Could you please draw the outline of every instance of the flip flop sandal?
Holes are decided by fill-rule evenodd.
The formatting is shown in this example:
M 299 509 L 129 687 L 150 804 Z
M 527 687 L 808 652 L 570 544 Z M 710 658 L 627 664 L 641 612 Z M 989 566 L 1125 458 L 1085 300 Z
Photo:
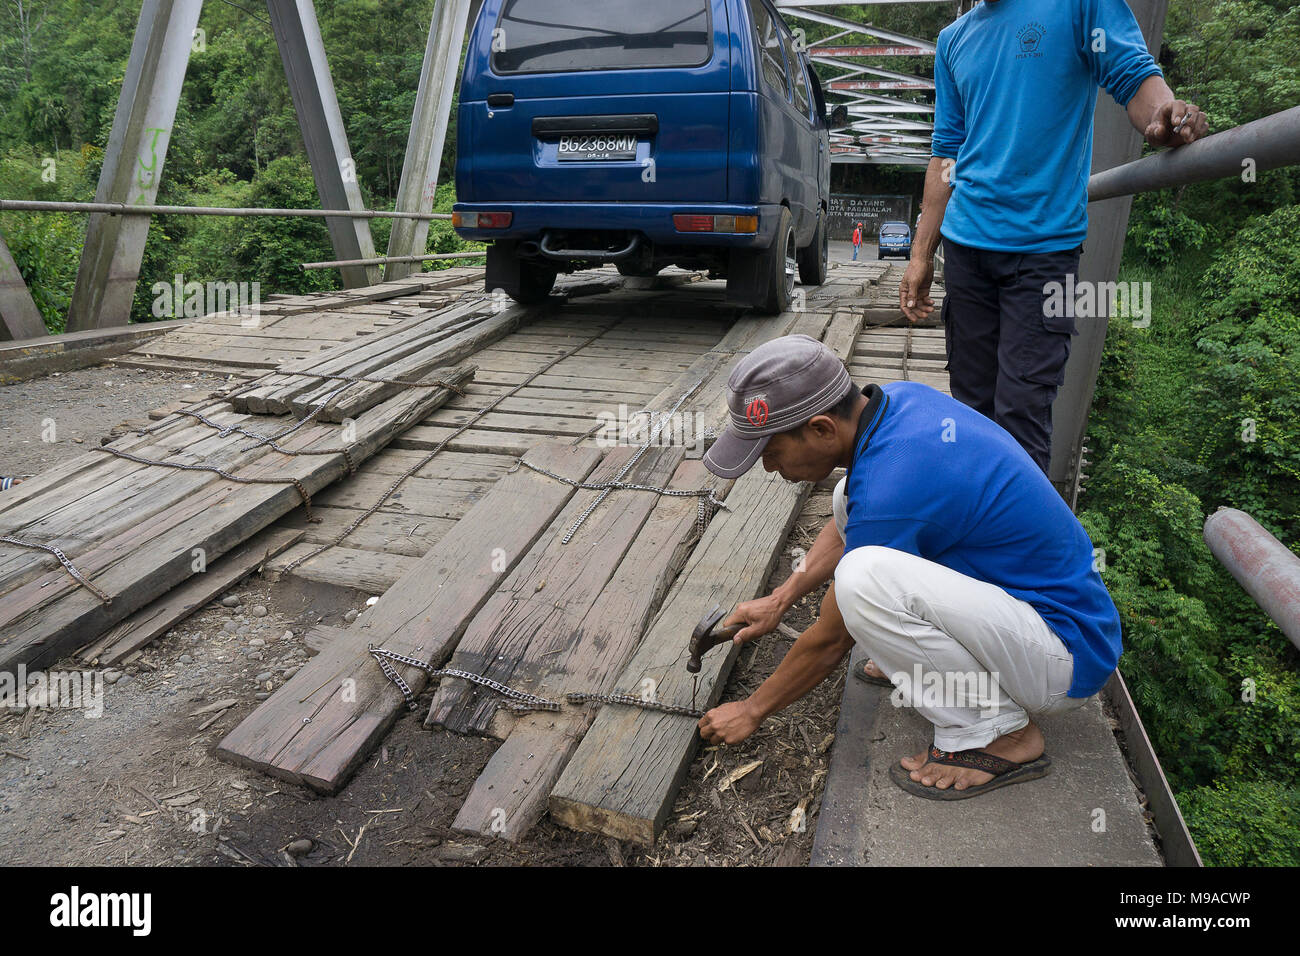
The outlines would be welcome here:
M 944 751 L 932 745 L 929 750 L 929 761 L 935 763 L 979 770 L 995 775 L 993 779 L 981 785 L 958 790 L 954 788 L 940 789 L 912 780 L 909 771 L 896 761 L 890 766 L 890 778 L 904 791 L 926 799 L 945 801 L 968 799 L 1002 787 L 1043 777 L 1050 773 L 1051 759 L 1045 754 L 1033 761 L 1018 763 L 978 750 L 955 752 Z
M 892 688 L 894 684 L 886 677 L 880 677 L 866 673 L 866 665 L 871 661 L 866 661 L 862 664 L 854 669 L 854 675 L 861 681 L 868 684 Z

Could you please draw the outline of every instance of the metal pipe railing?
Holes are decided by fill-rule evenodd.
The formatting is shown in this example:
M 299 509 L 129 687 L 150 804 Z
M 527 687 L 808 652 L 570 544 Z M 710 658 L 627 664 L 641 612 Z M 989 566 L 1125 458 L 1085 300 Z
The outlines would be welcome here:
M 392 263 L 416 263 L 428 261 L 476 258 L 484 258 L 487 253 L 486 249 L 475 252 L 467 252 L 389 257 L 378 257 L 350 260 L 343 260 L 303 263 L 299 265 L 303 271 L 339 267 L 376 265 Z
M 1092 202 L 1142 192 L 1241 175 L 1249 159 L 1253 173 L 1300 163 L 1300 105 L 1210 136 L 1187 145 L 1164 151 L 1091 175 L 1088 185 L 1088 200 Z
M 1206 519 L 1203 532 L 1205 541 L 1213 554 L 1278 626 L 1296 647 L 1300 649 L 1300 558 L 1247 514 L 1235 509 L 1221 508 Z
M 326 210 L 278 208 L 186 206 L 88 202 L 73 202 L 0 199 L 0 211 L 101 213 L 111 215 L 187 215 L 249 217 L 263 216 L 313 218 L 337 217 L 358 219 L 363 218 L 414 219 L 421 220 L 451 220 L 451 214 L 421 213 L 375 210 Z

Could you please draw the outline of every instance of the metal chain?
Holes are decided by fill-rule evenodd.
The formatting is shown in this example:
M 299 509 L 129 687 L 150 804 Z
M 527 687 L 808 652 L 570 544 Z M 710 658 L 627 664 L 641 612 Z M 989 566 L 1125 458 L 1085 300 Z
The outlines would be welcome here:
M 432 678 L 451 677 L 462 679 L 490 689 L 511 701 L 506 708 L 517 713 L 540 711 L 560 712 L 562 706 L 560 702 L 515 689 L 485 676 L 452 668 L 435 668 L 426 662 L 369 644 L 366 650 L 378 664 L 386 677 L 400 689 L 410 710 L 417 707 L 415 696 L 409 685 L 393 666 L 394 662 L 417 668 Z M 630 695 L 572 692 L 564 695 L 570 704 L 595 703 L 619 704 L 649 710 L 698 718 L 703 716 L 704 711 L 682 706 L 649 701 Z
M 62 551 L 54 546 L 22 541 L 6 535 L 0 537 L 0 541 L 19 547 L 45 551 L 57 558 L 65 570 L 76 582 L 90 591 L 106 606 L 111 605 L 112 600 L 110 596 L 90 582 L 71 562 Z
M 211 420 L 200 412 L 183 409 L 174 413 L 196 419 L 205 425 L 218 431 L 218 437 L 224 438 L 234 432 L 253 439 L 260 445 L 264 445 L 286 456 L 319 456 L 339 454 L 344 458 L 350 476 L 357 472 L 357 467 L 351 453 L 351 449 L 344 447 L 326 449 L 298 450 L 287 449 L 278 444 L 277 440 L 294 431 L 306 423 L 320 411 L 318 407 L 314 412 L 287 431 L 273 436 L 266 436 L 249 430 L 240 425 L 222 425 Z
M 615 479 L 602 482 L 575 481 L 520 458 L 517 463 L 533 471 L 581 490 L 609 491 L 614 490 L 629 490 L 650 492 L 658 495 L 674 497 L 700 497 L 697 515 L 697 530 L 702 533 L 709 517 L 708 508 L 730 511 L 727 505 L 715 496 L 716 489 L 712 487 L 697 489 L 673 489 L 619 481 Z M 603 496 L 586 509 L 580 518 L 585 520 L 603 498 Z M 581 522 L 576 522 L 562 542 L 568 544 Z
M 645 441 L 611 481 L 604 483 L 600 495 L 585 508 L 569 527 L 562 539 L 562 544 L 568 544 L 592 513 L 608 496 L 611 490 L 618 488 L 655 491 L 660 494 L 674 494 L 666 489 L 661 489 L 621 482 L 653 444 L 664 427 L 678 410 L 703 384 L 706 375 L 700 377 L 693 386 L 684 392 L 668 413 L 657 418 L 653 411 L 642 409 L 651 416 L 652 428 Z M 707 520 L 705 499 L 701 499 L 697 514 L 697 529 L 702 533 Z M 723 506 L 713 495 L 711 487 L 708 491 L 708 501 L 718 507 Z M 677 495 L 699 495 L 701 492 L 676 492 Z M 555 475 L 550 475 L 562 481 L 568 480 Z
M 646 701 L 639 697 L 627 695 L 573 692 L 566 694 L 566 698 L 570 703 L 577 704 L 589 702 L 618 704 L 648 710 L 697 718 L 704 717 L 705 711 L 684 706 L 661 703 L 656 701 Z
M 416 699 L 411 689 L 390 662 L 395 662 L 416 668 L 425 672 L 430 678 L 455 677 L 486 687 L 518 703 L 527 705 L 526 709 L 537 710 L 559 711 L 562 705 L 558 702 L 516 690 L 484 676 L 452 668 L 438 669 L 427 663 L 414 658 L 368 644 L 367 651 L 377 662 L 388 679 L 397 685 L 403 694 L 409 709 L 416 709 Z
M 310 493 L 297 477 L 277 478 L 258 478 L 237 476 L 215 466 L 164 461 L 149 459 L 107 446 L 101 446 L 91 450 L 107 453 L 144 465 L 170 468 L 179 470 L 211 472 L 229 481 L 244 484 L 293 484 L 301 496 L 309 521 L 316 522 L 312 509 Z

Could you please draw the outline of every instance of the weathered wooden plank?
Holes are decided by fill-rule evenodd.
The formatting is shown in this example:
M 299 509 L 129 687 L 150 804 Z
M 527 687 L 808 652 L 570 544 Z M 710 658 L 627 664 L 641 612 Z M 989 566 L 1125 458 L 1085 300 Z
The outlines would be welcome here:
M 429 373 L 436 368 L 454 365 L 517 328 L 526 318 L 522 309 L 510 309 L 498 314 L 478 318 L 473 325 L 437 340 L 407 355 L 385 354 L 381 360 L 361 366 L 352 365 L 346 374 L 384 378 L 400 381 L 413 381 Z M 293 401 L 294 414 L 308 415 L 320 407 L 319 418 L 324 421 L 339 422 L 356 415 L 399 391 L 403 386 L 390 384 L 362 383 L 351 385 L 344 391 L 339 392 L 340 381 L 322 383 L 316 389 L 299 394 Z
M 534 691 L 553 700 L 573 691 L 610 693 L 664 594 L 684 563 L 696 539 L 696 501 L 690 498 L 661 497 L 615 572 L 579 625 L 552 642 L 546 657 L 547 670 Z M 544 814 L 549 793 L 594 713 L 588 708 L 557 713 L 540 713 L 520 719 L 474 784 L 453 825 L 458 829 L 518 841 Z M 687 489 L 703 488 L 713 480 L 699 461 L 686 461 L 677 468 L 669 487 Z M 717 495 L 724 497 L 730 482 L 722 482 Z
M 427 554 L 459 519 L 393 512 L 382 509 L 372 514 L 347 536 L 344 542 L 347 548 L 380 552 L 417 558 Z M 305 512 L 297 511 L 280 520 L 278 526 L 304 530 L 303 540 L 315 545 L 331 543 L 363 513 L 365 509 L 314 505 L 313 510 L 319 522 L 308 522 Z
M 489 312 L 482 302 L 416 317 L 356 341 L 346 342 L 316 355 L 279 363 L 275 373 L 234 399 L 235 409 L 258 414 L 281 414 L 293 411 L 293 401 L 300 396 L 315 395 L 323 397 L 338 391 L 345 383 L 335 380 L 324 380 L 310 376 L 333 374 L 355 376 L 368 376 L 428 346 L 445 340 L 483 320 Z M 347 390 L 361 390 L 361 385 L 347 385 Z
M 220 478 L 108 540 L 71 556 L 79 570 L 113 598 L 107 606 L 79 585 L 59 565 L 6 594 L 0 609 L 0 667 L 45 664 L 99 634 L 193 575 L 194 552 L 200 549 L 211 562 L 302 502 L 296 486 L 278 480 L 295 477 L 310 495 L 345 474 L 347 466 L 341 454 L 286 457 L 273 452 L 238 470 L 239 477 L 277 480 L 269 484 L 237 484 Z M 363 461 L 448 396 L 447 390 L 411 390 L 363 414 L 356 422 L 356 440 L 349 449 L 354 462 Z M 339 445 L 339 429 L 323 425 L 306 427 L 283 441 L 285 447 L 301 451 L 331 449 Z
M 341 543 L 301 563 L 291 572 L 295 576 L 325 584 L 363 591 L 370 595 L 382 594 L 413 567 L 417 559 L 407 556 L 379 551 L 357 549 Z M 267 569 L 279 575 L 292 562 L 315 551 L 318 547 L 316 543 L 302 542 L 271 561 Z
M 637 694 L 642 686 L 654 687 L 657 700 L 690 706 L 692 679 L 686 671 L 687 641 L 693 629 L 716 602 L 728 607 L 758 595 L 775 565 L 781 547 L 809 490 L 807 484 L 791 484 L 756 469 L 738 479 L 727 500 L 731 510 L 715 516 L 637 651 L 621 675 L 616 692 Z M 695 718 L 612 705 L 603 707 L 567 765 L 548 801 L 552 818 L 566 826 L 599 833 L 648 846 L 655 842 L 699 740 Z M 705 656 L 697 703 L 707 707 L 718 701 L 737 649 L 732 644 Z
M 618 683 L 621 692 L 633 692 L 650 679 L 659 700 L 688 704 L 692 682 L 685 669 L 688 635 L 714 603 L 730 606 L 760 594 L 777 560 L 784 541 L 811 489 L 807 484 L 790 484 L 755 468 L 738 480 L 727 500 L 730 510 L 715 516 Z M 652 846 L 657 837 L 698 742 L 696 722 L 690 718 L 623 707 L 604 706 L 565 769 L 549 800 L 550 815 L 562 824 Z M 792 328 L 822 338 L 842 360 L 850 353 L 863 319 L 846 311 L 827 322 L 807 313 Z M 705 707 L 718 701 L 737 649 L 733 645 L 706 656 L 699 678 L 700 699 Z M 757 333 L 742 343 L 747 350 L 759 344 Z M 814 332 L 819 322 L 824 332 Z
M 566 545 L 562 539 L 567 527 L 598 500 L 602 492 L 579 490 L 536 545 L 497 590 L 466 630 L 449 666 L 490 678 L 529 693 L 559 664 L 555 658 L 568 652 L 581 633 L 581 624 L 622 561 L 658 500 L 653 494 L 626 490 L 611 492 L 589 516 L 576 537 Z M 502 698 L 464 680 L 443 679 L 424 723 L 464 733 L 485 734 Z M 624 480 L 652 487 L 666 486 L 685 453 L 679 448 L 650 448 L 641 453 Z M 593 482 L 613 480 L 640 451 L 626 446 L 612 449 L 590 477 Z
M 130 654 L 154 640 L 252 573 L 265 562 L 296 542 L 304 532 L 294 529 L 266 529 L 238 548 L 224 555 L 215 563 L 112 628 L 98 641 L 79 652 L 77 657 L 85 663 L 102 666 L 111 666 L 120 662 Z
M 439 666 L 450 656 L 465 627 L 505 575 L 509 573 L 573 495 L 573 487 L 522 468 L 503 477 L 494 489 L 364 615 L 365 639 L 352 646 L 336 641 L 236 728 L 218 747 L 218 756 L 324 792 L 336 792 L 396 719 L 405 701 L 365 651 L 366 641 Z M 529 461 L 576 481 L 585 480 L 602 456 L 594 449 L 549 445 L 530 454 Z M 400 668 L 416 694 L 428 683 L 425 673 L 413 668 Z

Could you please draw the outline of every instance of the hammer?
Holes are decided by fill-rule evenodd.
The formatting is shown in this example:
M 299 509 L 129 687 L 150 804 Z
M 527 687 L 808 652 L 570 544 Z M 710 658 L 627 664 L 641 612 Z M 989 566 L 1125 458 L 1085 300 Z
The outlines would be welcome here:
M 686 665 L 687 672 L 694 674 L 700 672 L 702 665 L 701 656 L 715 646 L 732 640 L 746 626 L 744 622 L 715 630 L 716 625 L 724 618 L 726 612 L 716 603 L 712 610 L 706 613 L 694 630 L 689 643 L 689 659 Z
M 744 622 L 714 630 L 726 614 L 720 605 L 715 604 L 711 610 L 704 615 L 693 631 L 688 647 L 689 657 L 686 666 L 687 672 L 696 675 L 701 671 L 703 654 L 715 646 L 731 641 L 745 626 Z M 694 710 L 698 678 L 693 677 L 692 708 Z

